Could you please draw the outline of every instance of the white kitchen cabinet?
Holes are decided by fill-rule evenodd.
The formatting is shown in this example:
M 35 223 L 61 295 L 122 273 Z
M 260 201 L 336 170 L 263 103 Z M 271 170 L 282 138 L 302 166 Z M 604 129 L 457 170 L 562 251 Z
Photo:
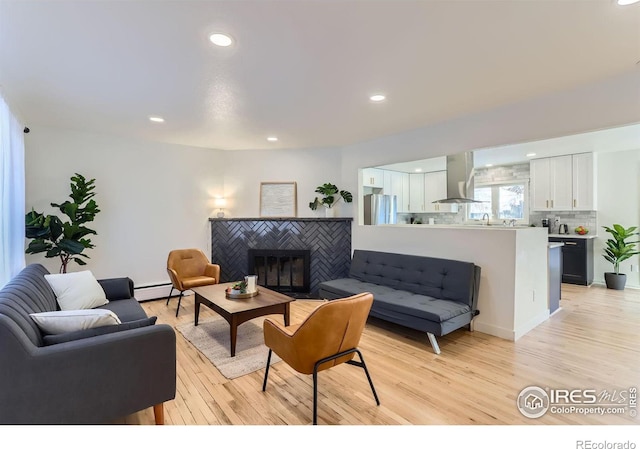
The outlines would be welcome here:
M 540 211 L 561 210 L 572 210 L 572 155 L 554 157 L 531 160 L 530 168 L 531 209 Z
M 539 210 L 548 210 L 549 206 L 550 188 L 550 172 L 549 161 L 548 157 L 543 159 L 535 159 L 530 161 L 530 208 L 532 211 Z
M 433 201 L 439 200 L 447 197 L 447 175 L 446 171 L 436 171 L 438 172 L 416 173 L 409 173 L 409 208 L 408 212 L 419 213 L 457 212 L 458 208 L 457 204 L 445 204 L 433 203 Z
M 594 157 L 593 153 L 583 153 L 577 154 L 531 160 L 530 167 L 531 210 L 544 211 L 560 210 L 564 211 L 577 210 L 595 210 L 595 194 Z
M 398 212 L 406 213 L 409 212 L 410 196 L 409 173 L 401 173 L 401 179 L 403 194 L 403 200 L 402 205 L 398 204 Z
M 384 188 L 384 170 L 375 168 L 366 168 L 362 170 L 363 180 L 363 186 L 365 187 Z
M 596 210 L 596 197 L 595 193 L 597 189 L 596 184 L 595 167 L 596 169 L 595 159 L 596 155 L 593 153 L 582 153 L 572 155 L 572 189 L 573 195 L 572 210 Z
M 408 203 L 409 208 L 408 212 L 424 212 L 424 202 L 425 200 L 424 195 L 425 191 L 424 184 L 424 173 L 409 173 L 409 205 Z
M 433 203 L 433 202 L 447 197 L 447 171 L 437 171 L 435 172 L 429 172 L 424 174 L 424 212 L 457 212 L 458 208 L 457 204 Z
M 409 212 L 409 174 L 390 170 L 384 170 L 384 183 L 383 192 L 384 194 L 395 195 L 397 198 L 397 212 L 402 213 Z

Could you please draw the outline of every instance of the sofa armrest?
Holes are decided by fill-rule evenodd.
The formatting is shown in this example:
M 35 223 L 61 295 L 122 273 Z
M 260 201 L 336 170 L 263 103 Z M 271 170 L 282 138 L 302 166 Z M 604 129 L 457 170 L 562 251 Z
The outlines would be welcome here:
M 54 424 L 90 424 L 107 423 L 119 418 L 174 398 L 176 389 L 176 335 L 171 326 L 163 324 L 140 328 L 42 347 L 20 344 L 15 334 L 3 336 L 13 339 L 9 350 L 0 356 L 5 367 L 0 367 L 0 423 Z
M 105 292 L 108 301 L 124 299 L 129 299 L 134 297 L 134 283 L 129 277 L 122 277 L 120 278 L 113 278 L 97 280 Z

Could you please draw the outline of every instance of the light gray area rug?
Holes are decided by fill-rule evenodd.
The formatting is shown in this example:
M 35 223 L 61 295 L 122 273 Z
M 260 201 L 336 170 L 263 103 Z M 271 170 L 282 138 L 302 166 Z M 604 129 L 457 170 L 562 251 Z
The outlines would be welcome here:
M 230 326 L 223 318 L 217 318 L 212 320 L 202 321 L 196 326 L 192 323 L 178 325 L 176 329 L 206 357 L 211 361 L 226 378 L 233 379 L 261 369 L 265 368 L 269 349 L 264 345 L 264 341 L 262 325 L 264 318 L 258 318 L 241 324 L 237 330 L 236 357 L 230 357 Z M 281 360 L 274 352 L 271 358 L 271 365 Z

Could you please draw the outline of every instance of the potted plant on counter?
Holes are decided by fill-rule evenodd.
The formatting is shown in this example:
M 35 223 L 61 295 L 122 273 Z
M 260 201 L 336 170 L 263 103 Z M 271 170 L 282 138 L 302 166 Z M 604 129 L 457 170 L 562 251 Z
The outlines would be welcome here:
M 606 246 L 604 249 L 604 258 L 608 261 L 613 264 L 614 272 L 604 272 L 606 287 L 610 289 L 622 290 L 625 288 L 626 280 L 626 274 L 618 272 L 620 263 L 635 255 L 640 254 L 635 248 L 638 241 L 631 242 L 626 241 L 639 233 L 634 231 L 638 228 L 634 226 L 626 229 L 619 224 L 613 224 L 612 227 L 603 226 L 606 232 L 610 233 L 611 237 L 606 242 Z
M 309 207 L 314 211 L 321 205 L 326 208 L 325 212 L 327 217 L 332 217 L 336 214 L 333 208 L 342 198 L 345 203 L 351 203 L 353 199 L 352 194 L 345 190 L 339 190 L 336 185 L 330 183 L 326 183 L 316 188 L 315 192 L 323 195 L 320 200 L 317 196 L 313 201 L 309 203 Z

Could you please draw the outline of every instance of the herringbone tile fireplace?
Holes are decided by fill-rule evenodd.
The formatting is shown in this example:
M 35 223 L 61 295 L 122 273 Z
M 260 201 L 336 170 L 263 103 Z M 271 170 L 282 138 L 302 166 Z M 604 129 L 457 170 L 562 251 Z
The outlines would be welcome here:
M 211 228 L 211 261 L 221 266 L 221 282 L 230 282 L 239 280 L 249 273 L 249 249 L 272 250 L 310 250 L 309 295 L 316 296 L 319 284 L 323 281 L 347 276 L 350 268 L 351 252 L 351 218 L 307 218 L 267 219 L 251 218 L 223 219 L 211 218 L 210 222 Z

